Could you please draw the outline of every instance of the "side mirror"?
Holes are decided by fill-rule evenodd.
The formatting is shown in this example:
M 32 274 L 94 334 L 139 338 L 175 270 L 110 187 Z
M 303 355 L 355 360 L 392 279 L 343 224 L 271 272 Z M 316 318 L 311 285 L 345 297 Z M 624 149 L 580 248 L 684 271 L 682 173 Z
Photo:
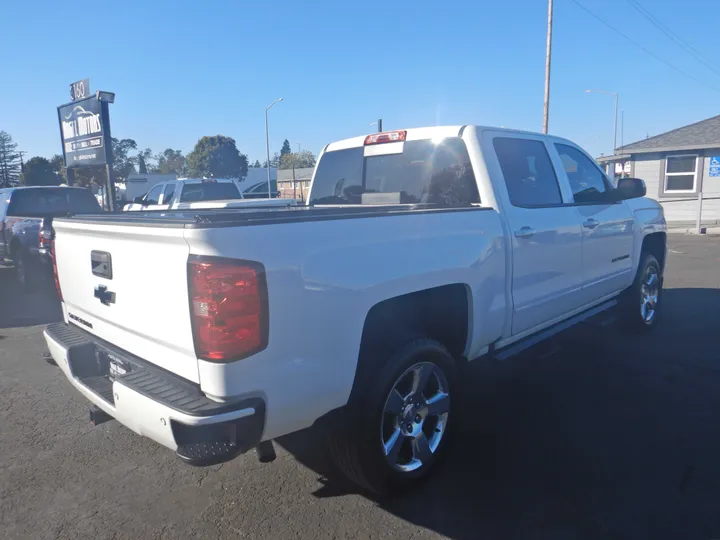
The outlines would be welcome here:
M 633 199 L 646 196 L 646 187 L 644 181 L 638 178 L 621 178 L 618 182 L 617 190 L 621 200 Z
M 139 196 L 139 197 L 134 198 L 133 202 L 139 204 L 144 204 L 145 202 L 143 196 Z

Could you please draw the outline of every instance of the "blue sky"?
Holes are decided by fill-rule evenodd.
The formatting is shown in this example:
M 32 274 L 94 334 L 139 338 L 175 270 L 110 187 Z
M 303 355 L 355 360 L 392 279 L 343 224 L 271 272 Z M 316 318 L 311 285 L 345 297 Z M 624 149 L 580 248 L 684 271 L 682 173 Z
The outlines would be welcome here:
M 278 151 L 284 138 L 316 153 L 328 142 L 373 131 L 367 124 L 382 116 L 385 129 L 441 124 L 479 124 L 541 130 L 547 1 L 543 0 L 343 2 L 197 1 L 95 1 L 75 5 L 57 1 L 9 0 L 0 4 L 0 20 L 17 22 L 4 25 L 0 94 L 0 130 L 8 131 L 27 154 L 48 156 L 61 151 L 55 106 L 68 101 L 68 83 L 89 76 L 92 88 L 114 91 L 118 95 L 111 109 L 112 134 L 158 151 L 170 147 L 189 152 L 201 135 L 224 134 L 235 138 L 241 151 L 254 160 L 265 156 L 264 107 L 278 97 L 286 99 L 270 111 L 271 151 Z M 587 87 L 618 91 L 625 114 L 625 143 L 720 114 L 720 92 L 686 78 L 630 44 L 568 0 L 555 0 L 550 132 L 571 138 L 595 155 L 612 151 L 613 98 L 584 92 Z M 577 0 L 660 57 L 719 90 L 720 76 L 698 62 L 654 27 L 624 0 Z M 720 64 L 717 30 L 720 19 L 720 3 L 715 0 L 639 0 L 650 12 L 705 55 Z

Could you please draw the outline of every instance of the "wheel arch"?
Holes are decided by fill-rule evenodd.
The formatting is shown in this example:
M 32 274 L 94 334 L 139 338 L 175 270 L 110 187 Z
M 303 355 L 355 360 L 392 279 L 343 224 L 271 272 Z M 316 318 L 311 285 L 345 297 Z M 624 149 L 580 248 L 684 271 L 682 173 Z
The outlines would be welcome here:
M 463 361 L 471 338 L 470 325 L 472 309 L 472 295 L 469 286 L 464 283 L 454 283 L 412 292 L 386 299 L 376 304 L 369 309 L 364 322 L 358 359 L 350 397 L 350 401 L 357 395 L 366 380 L 382 365 L 382 361 L 405 343 L 413 339 L 421 337 L 432 339 L 446 347 L 456 361 Z
M 651 253 L 657 260 L 663 274 L 665 268 L 667 248 L 667 232 L 655 232 L 645 236 L 642 242 L 641 253 Z

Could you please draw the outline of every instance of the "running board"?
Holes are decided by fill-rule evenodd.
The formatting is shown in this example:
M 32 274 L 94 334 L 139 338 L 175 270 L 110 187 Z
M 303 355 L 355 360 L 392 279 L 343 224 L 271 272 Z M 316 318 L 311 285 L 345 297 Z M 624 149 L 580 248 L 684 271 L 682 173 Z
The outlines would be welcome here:
M 551 337 L 593 317 L 614 308 L 617 304 L 617 300 L 613 299 L 592 308 L 554 325 L 546 329 L 522 339 L 495 353 L 493 357 L 498 360 L 505 360 L 516 355 L 525 350 Z

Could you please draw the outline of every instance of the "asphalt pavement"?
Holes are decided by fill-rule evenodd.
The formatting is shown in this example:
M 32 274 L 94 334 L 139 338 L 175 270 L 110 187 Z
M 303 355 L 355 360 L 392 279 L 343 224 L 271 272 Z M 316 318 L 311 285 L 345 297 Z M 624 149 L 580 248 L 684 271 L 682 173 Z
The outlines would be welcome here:
M 482 360 L 470 365 L 464 380 L 466 395 L 454 420 L 455 435 L 444 463 L 420 489 L 399 499 L 380 501 L 358 491 L 334 470 L 318 433 L 310 429 L 278 440 L 278 461 L 261 465 L 251 452 L 219 467 L 193 468 L 183 464 L 169 450 L 136 435 L 113 421 L 94 428 L 87 421 L 88 402 L 70 386 L 59 370 L 43 361 L 42 325 L 60 318 L 58 304 L 49 294 L 21 295 L 12 281 L 12 270 L 0 269 L 0 537 L 4 539 L 235 538 L 322 538 L 587 539 L 720 539 L 720 238 L 671 235 L 662 325 L 651 334 L 629 338 L 618 328 L 585 328 L 563 337 L 560 351 L 551 355 L 530 353 L 498 364 Z

